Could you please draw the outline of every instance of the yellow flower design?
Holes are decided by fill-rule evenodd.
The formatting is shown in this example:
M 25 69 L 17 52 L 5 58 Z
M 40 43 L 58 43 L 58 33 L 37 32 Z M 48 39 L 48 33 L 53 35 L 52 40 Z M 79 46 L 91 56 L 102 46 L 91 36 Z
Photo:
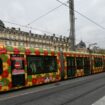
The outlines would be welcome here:
M 5 62 L 3 62 L 3 69 L 6 70 L 8 69 L 8 64 Z

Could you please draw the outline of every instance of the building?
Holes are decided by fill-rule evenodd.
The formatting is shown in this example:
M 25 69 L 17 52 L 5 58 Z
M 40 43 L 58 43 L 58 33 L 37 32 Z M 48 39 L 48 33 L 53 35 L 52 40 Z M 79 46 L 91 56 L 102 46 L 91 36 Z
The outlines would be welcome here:
M 85 42 L 82 41 L 82 40 L 79 42 L 80 43 L 76 45 L 76 50 L 78 51 L 87 52 L 87 50 Z
M 32 31 L 28 32 L 24 32 L 19 29 L 17 30 L 14 28 L 8 29 L 10 28 L 5 28 L 1 30 L 0 31 L 0 44 L 15 46 L 19 46 L 30 47 L 40 48 L 53 49 L 58 50 L 69 51 L 70 49 L 69 44 L 70 46 L 69 39 L 68 37 L 64 37 L 60 36 L 60 37 L 55 36 L 55 34 L 52 35 L 52 36 L 44 34 L 45 35 L 34 34 L 30 32 Z

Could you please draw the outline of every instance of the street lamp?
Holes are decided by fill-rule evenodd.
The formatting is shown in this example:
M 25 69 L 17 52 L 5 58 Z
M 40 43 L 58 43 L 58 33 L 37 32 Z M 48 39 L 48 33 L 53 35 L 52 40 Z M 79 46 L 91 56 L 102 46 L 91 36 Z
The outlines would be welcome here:
M 93 43 L 89 44 L 88 48 L 87 48 L 89 52 L 91 52 L 90 47 L 93 46 L 97 45 L 97 43 Z
M 93 43 L 89 44 L 89 48 L 88 46 L 89 50 L 91 46 L 97 45 L 97 43 Z
M 94 46 L 93 49 L 94 53 L 96 53 L 100 48 L 96 46 Z

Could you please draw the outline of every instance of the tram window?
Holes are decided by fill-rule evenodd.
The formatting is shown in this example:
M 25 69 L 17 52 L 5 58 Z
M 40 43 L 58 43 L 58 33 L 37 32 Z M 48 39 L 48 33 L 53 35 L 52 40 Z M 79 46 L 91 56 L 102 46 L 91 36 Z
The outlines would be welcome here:
M 105 70 L 105 58 L 103 58 L 103 66 Z
M 27 69 L 28 75 L 37 74 L 43 73 L 56 72 L 57 70 L 57 66 L 56 57 L 46 56 L 38 56 L 30 55 L 32 56 L 27 56 L 28 66 L 28 71 Z
M 104 64 L 102 62 L 102 58 L 94 58 L 94 66 L 96 67 L 100 67 Z
M 19 63 L 20 67 L 18 69 L 20 69 L 24 69 L 24 61 L 22 60 L 12 60 L 11 62 L 11 66 L 12 70 L 15 69 L 17 69 L 16 67 L 15 66 L 16 63 Z
M 57 61 L 55 55 L 54 57 L 52 56 L 44 56 L 44 71 L 47 73 L 52 72 L 56 72 L 57 70 Z
M 3 71 L 3 67 L 1 57 L 0 59 L 0 73 L 1 75 Z
M 84 67 L 89 67 L 90 65 L 90 59 L 88 58 L 84 58 Z
M 36 74 L 44 72 L 44 67 L 43 56 L 34 56 L 32 55 L 27 57 L 28 63 L 28 72 L 27 70 L 28 74 L 29 75 Z
M 79 57 L 77 58 L 76 59 L 77 69 L 83 69 L 83 58 Z
M 12 71 L 14 69 L 20 69 L 18 70 L 23 69 L 24 69 L 24 60 L 22 59 L 23 57 L 23 55 L 17 55 L 13 54 L 15 55 L 11 55 L 11 67 Z M 16 67 L 16 65 L 17 64 L 20 66 Z
M 74 67 L 75 65 L 75 58 L 73 57 L 68 57 L 67 60 L 67 66 L 70 67 Z

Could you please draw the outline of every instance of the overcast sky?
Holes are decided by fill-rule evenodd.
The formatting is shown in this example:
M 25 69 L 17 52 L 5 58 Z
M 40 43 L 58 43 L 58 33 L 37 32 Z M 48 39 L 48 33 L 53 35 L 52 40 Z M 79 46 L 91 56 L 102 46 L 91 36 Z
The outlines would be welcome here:
M 55 0 L 0 0 L 0 19 L 3 20 L 12 22 L 23 25 L 26 25 L 40 16 L 44 14 L 54 8 L 60 5 L 60 3 Z M 36 30 L 31 30 L 33 31 L 31 32 L 44 34 L 46 32 L 40 31 L 43 30 L 53 34 L 54 33 L 58 35 L 69 36 L 69 10 L 67 7 L 63 6 L 62 6 L 55 11 L 44 17 L 30 25 L 32 27 L 36 28 Z M 104 48 L 105 48 L 105 43 L 104 45 L 105 39 L 105 30 L 95 25 L 87 20 L 76 13 L 75 12 L 76 22 L 75 20 L 76 28 L 76 43 L 77 43 L 81 40 L 85 41 L 87 44 L 97 42 L 99 47 Z M 76 10 L 87 16 L 98 23 L 104 27 L 105 27 L 105 0 L 75 0 L 75 10 Z M 5 23 L 6 27 L 14 27 L 18 28 L 19 26 L 14 25 Z M 22 30 L 29 31 L 29 29 L 27 29 L 20 27 Z M 67 0 L 60 0 L 63 2 L 67 3 Z

